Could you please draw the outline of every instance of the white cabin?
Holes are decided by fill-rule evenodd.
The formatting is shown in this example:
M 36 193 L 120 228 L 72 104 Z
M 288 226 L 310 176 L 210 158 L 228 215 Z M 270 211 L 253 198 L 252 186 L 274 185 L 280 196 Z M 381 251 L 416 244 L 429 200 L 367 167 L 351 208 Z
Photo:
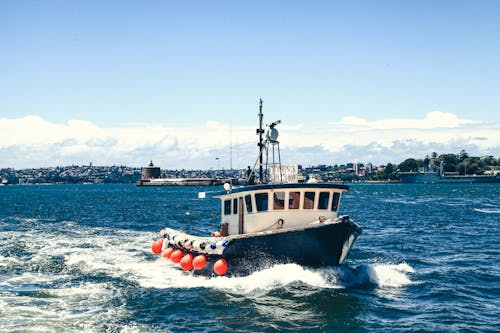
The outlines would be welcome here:
M 293 184 L 271 184 L 248 186 L 232 189 L 226 194 L 218 196 L 221 200 L 221 232 L 223 236 L 239 234 L 246 234 L 288 228 L 295 228 L 335 219 L 339 208 L 342 194 L 348 191 L 348 186 L 336 184 L 322 183 L 297 183 Z

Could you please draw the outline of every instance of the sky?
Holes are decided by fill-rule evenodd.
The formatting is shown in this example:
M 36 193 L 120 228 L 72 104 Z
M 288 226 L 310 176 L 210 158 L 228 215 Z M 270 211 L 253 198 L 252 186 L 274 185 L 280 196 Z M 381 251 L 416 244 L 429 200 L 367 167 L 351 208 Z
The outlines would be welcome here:
M 433 153 L 459 153 L 463 148 L 473 155 L 500 155 L 500 2 L 480 0 L 398 1 L 95 1 L 27 1 L 4 0 L 0 2 L 0 167 L 26 168 L 78 164 L 142 166 L 152 160 L 164 169 L 242 168 L 256 162 L 256 132 L 259 97 L 264 100 L 265 123 L 280 119 L 280 145 L 283 162 L 307 165 L 345 163 L 349 162 L 398 163 L 409 157 L 422 158 Z

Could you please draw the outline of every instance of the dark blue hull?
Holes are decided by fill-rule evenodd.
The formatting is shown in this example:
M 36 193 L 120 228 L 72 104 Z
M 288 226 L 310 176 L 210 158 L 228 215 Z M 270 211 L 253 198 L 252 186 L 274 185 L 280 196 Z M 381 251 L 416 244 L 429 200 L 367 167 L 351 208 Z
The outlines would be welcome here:
M 342 222 L 318 224 L 302 228 L 237 237 L 231 240 L 221 255 L 215 255 L 208 258 L 207 267 L 200 271 L 196 271 L 196 274 L 213 275 L 213 265 L 215 261 L 221 258 L 225 259 L 228 265 L 227 275 L 238 276 L 243 276 L 279 263 L 294 263 L 309 267 L 334 266 L 341 264 L 356 238 L 361 232 L 361 228 L 347 217 Z

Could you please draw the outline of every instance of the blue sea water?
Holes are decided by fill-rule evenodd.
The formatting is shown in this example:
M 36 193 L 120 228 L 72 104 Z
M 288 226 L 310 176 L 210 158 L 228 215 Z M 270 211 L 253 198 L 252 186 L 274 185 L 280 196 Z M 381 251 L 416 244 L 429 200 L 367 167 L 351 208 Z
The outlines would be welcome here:
M 350 215 L 363 229 L 363 234 L 357 239 L 345 266 L 311 269 L 292 264 L 276 265 L 246 277 L 224 277 L 210 278 L 189 275 L 177 269 L 169 262 L 151 253 L 151 244 L 163 227 L 181 228 L 193 233 L 207 234 L 219 226 L 219 204 L 217 199 L 197 199 L 197 192 L 214 188 L 188 187 L 140 187 L 120 185 L 66 185 L 10 186 L 0 187 L 0 332 L 267 332 L 290 331 L 317 332 L 496 332 L 500 331 L 500 186 L 492 184 L 354 184 L 342 200 L 340 213 Z

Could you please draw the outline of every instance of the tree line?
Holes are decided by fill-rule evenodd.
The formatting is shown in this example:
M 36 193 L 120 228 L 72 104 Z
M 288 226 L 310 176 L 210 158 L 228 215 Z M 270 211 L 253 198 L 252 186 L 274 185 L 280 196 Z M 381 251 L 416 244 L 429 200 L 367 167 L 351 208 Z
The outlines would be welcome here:
M 452 173 L 460 175 L 480 175 L 492 170 L 500 169 L 500 159 L 490 155 L 481 157 L 471 156 L 463 149 L 459 154 L 448 153 L 439 155 L 434 151 L 429 157 L 428 155 L 421 159 L 409 158 L 397 165 L 390 163 L 386 165 L 383 171 L 379 171 L 374 175 L 374 179 L 384 180 L 387 179 L 399 179 L 399 172 L 437 171 L 443 162 L 443 171 L 447 173 Z

